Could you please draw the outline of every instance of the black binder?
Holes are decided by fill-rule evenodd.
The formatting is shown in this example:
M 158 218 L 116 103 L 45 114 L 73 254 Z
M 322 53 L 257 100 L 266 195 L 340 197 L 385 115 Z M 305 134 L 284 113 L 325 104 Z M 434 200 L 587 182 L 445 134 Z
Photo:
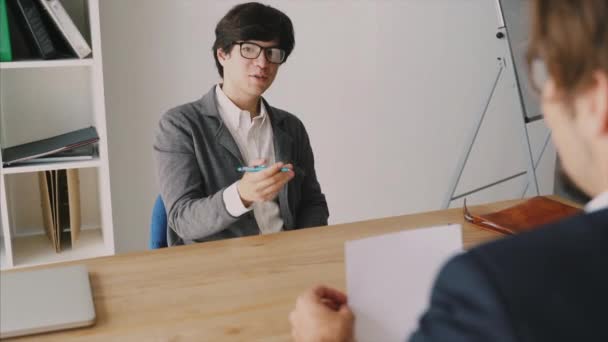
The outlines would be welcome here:
M 28 37 L 29 43 L 33 46 L 43 59 L 52 59 L 57 57 L 59 53 L 44 22 L 42 14 L 38 6 L 34 0 L 8 0 L 9 7 L 13 8 L 12 12 L 17 14 L 17 22 L 26 32 Z
M 38 0 L 7 0 L 7 5 L 9 20 L 9 27 L 14 54 L 13 60 L 36 59 L 40 58 L 47 59 L 74 57 L 74 54 L 69 47 L 63 35 L 51 21 L 48 14 L 44 10 Z

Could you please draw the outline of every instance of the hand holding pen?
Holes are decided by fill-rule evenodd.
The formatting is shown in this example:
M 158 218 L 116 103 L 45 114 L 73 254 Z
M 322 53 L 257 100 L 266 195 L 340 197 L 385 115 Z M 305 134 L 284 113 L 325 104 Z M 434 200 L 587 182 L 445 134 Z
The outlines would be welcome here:
M 245 172 L 243 176 L 236 186 L 240 197 L 245 207 L 250 207 L 253 202 L 261 202 L 273 200 L 286 183 L 290 181 L 295 175 L 293 171 L 293 165 L 280 162 L 267 166 L 265 159 L 260 159 L 252 162 L 250 168 L 240 168 L 240 172 Z

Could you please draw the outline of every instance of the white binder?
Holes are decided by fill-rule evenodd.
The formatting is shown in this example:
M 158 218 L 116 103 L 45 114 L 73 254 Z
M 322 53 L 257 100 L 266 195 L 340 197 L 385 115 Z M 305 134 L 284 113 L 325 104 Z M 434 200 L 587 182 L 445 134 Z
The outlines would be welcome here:
M 87 57 L 92 51 L 90 47 L 62 5 L 59 0 L 39 0 L 53 21 L 68 43 L 68 44 L 80 59 Z

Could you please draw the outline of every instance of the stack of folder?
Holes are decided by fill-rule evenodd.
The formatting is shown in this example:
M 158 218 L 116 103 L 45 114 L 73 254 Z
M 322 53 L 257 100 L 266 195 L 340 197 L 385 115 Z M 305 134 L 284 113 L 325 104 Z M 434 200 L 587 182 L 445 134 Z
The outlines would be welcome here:
M 89 159 L 93 159 L 97 154 L 97 149 L 95 144 L 99 139 L 96 129 L 92 126 L 45 139 L 7 148 L 2 150 L 3 166 L 5 167 L 22 164 L 40 163 L 44 163 L 64 161 L 73 161 Z
M 66 170 L 61 170 L 43 171 L 38 173 L 40 190 L 43 221 L 46 234 L 57 253 L 63 250 L 74 246 L 79 237 L 81 226 L 79 176 L 78 169 L 70 169 Z

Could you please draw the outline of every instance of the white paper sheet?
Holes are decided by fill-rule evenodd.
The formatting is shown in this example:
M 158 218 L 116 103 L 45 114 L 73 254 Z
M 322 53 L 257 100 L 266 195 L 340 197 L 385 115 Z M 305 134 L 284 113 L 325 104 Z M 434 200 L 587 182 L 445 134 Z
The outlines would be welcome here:
M 456 225 L 411 230 L 353 241 L 345 242 L 345 255 L 349 305 L 355 313 L 355 337 L 358 342 L 378 342 L 405 341 L 417 327 L 419 319 L 428 305 L 432 286 L 439 270 L 450 257 L 462 251 L 461 225 Z

